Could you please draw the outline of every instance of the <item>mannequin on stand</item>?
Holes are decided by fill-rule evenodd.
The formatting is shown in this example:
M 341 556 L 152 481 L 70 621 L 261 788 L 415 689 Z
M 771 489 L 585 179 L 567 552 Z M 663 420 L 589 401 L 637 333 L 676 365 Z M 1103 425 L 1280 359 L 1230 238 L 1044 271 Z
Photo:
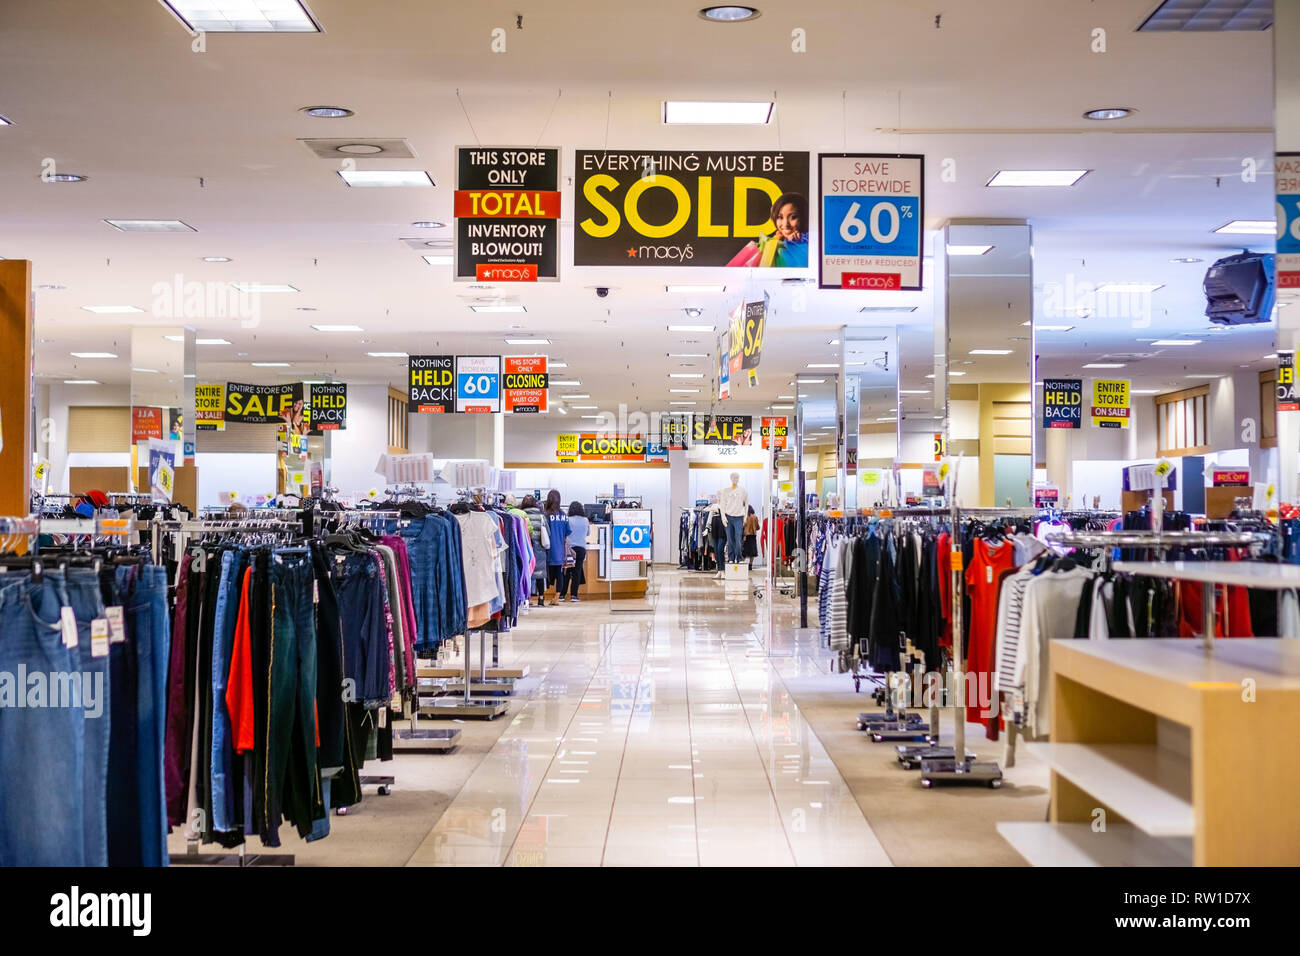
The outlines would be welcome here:
M 743 560 L 742 547 L 744 523 L 749 504 L 746 490 L 739 483 L 739 473 L 733 472 L 730 476 L 730 484 L 718 492 L 718 505 L 726 525 L 727 545 L 727 561 L 737 564 Z

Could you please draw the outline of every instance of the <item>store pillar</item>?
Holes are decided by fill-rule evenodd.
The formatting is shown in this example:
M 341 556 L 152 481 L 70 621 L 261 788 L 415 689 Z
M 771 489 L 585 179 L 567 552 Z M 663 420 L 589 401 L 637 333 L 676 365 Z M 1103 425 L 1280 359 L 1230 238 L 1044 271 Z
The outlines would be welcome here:
M 27 260 L 0 260 L 0 355 L 5 355 L 9 374 L 0 377 L 0 426 L 3 442 L 0 452 L 0 516 L 25 516 L 29 513 L 32 471 L 33 333 L 34 308 L 31 281 L 31 262 Z

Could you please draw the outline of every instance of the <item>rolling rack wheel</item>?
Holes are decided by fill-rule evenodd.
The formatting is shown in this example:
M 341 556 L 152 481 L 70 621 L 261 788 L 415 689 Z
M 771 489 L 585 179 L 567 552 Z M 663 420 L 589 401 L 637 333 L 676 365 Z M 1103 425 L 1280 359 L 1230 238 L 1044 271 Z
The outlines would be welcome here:
M 378 795 L 387 796 L 391 794 L 391 786 L 387 785 L 382 785 L 377 788 Z

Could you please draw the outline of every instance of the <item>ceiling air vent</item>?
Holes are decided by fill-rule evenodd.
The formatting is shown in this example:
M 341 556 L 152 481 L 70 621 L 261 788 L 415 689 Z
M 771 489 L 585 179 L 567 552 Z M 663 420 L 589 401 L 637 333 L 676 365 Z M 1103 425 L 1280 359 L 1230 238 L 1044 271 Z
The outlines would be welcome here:
M 1262 31 L 1272 27 L 1274 19 L 1274 0 L 1165 0 L 1138 28 L 1138 32 L 1174 31 L 1197 32 L 1240 31 Z
M 402 138 L 378 138 L 353 137 L 349 138 L 306 138 L 298 140 L 319 158 L 333 160 L 345 158 L 363 159 L 384 158 L 415 158 L 415 154 L 406 140 Z

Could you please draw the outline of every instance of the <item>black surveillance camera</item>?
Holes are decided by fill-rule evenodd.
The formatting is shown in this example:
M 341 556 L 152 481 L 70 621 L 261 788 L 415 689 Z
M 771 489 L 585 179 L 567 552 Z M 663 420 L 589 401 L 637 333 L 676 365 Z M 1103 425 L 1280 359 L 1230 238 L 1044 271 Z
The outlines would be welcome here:
M 608 296 L 610 291 L 608 287 L 596 287 L 595 291 L 597 296 L 601 298 L 604 298 Z

